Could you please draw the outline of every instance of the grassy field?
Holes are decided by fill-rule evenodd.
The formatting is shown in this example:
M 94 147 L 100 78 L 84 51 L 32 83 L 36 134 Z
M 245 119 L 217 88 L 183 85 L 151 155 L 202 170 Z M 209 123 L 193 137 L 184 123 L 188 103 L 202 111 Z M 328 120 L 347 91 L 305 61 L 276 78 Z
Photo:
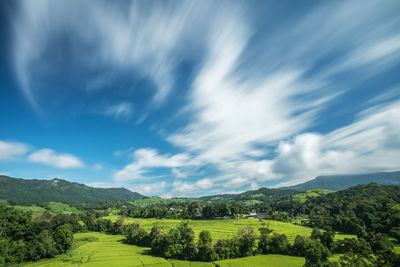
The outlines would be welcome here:
M 323 189 L 312 189 L 314 190 L 309 190 L 305 192 L 300 193 L 293 195 L 293 200 L 296 200 L 301 202 L 305 202 L 307 199 L 307 197 L 315 197 L 323 195 L 334 192 L 336 191 L 327 190 Z
M 229 260 L 218 261 L 214 262 L 221 267 L 236 267 L 247 266 L 261 266 L 282 267 L 303 266 L 305 262 L 305 258 L 298 257 L 279 255 L 260 255 L 256 256 Z
M 20 205 L 12 206 L 14 208 L 25 211 L 32 211 L 34 217 L 39 216 L 45 211 L 47 210 L 50 214 L 54 216 L 60 214 L 65 214 L 80 213 L 80 211 L 74 207 L 69 206 L 69 205 L 56 202 L 50 202 L 47 208 L 47 209 L 35 205 L 29 206 L 18 206 Z
M 92 232 L 90 233 L 83 233 L 75 234 L 75 239 L 73 248 L 63 255 L 60 255 L 52 259 L 47 259 L 32 263 L 23 264 L 18 266 L 35 267 L 96 266 L 136 266 L 159 267 L 209 267 L 216 266 L 212 263 L 174 260 L 169 260 L 159 257 L 155 257 L 148 254 L 149 248 L 139 247 L 122 243 L 124 237 L 119 235 L 115 236 Z M 263 255 L 258 256 L 243 258 L 232 260 L 216 261 L 221 266 L 291 266 L 302 266 L 304 263 L 304 258 L 294 257 L 279 255 Z
M 243 219 L 239 220 L 190 220 L 190 227 L 195 231 L 196 239 L 202 230 L 209 230 L 214 241 L 221 239 L 225 239 L 234 237 L 239 229 L 248 226 L 253 227 L 258 232 L 259 227 L 262 227 L 261 222 L 257 219 Z M 290 242 L 294 242 L 295 237 L 299 234 L 302 235 L 309 236 L 313 230 L 310 228 L 283 222 L 275 221 L 265 221 L 274 232 L 281 234 L 286 234 Z M 162 227 L 167 231 L 172 228 L 175 228 L 182 220 L 164 219 L 146 219 L 126 218 L 124 223 L 130 223 L 137 222 L 143 226 L 146 230 L 150 230 L 153 226 L 157 224 Z M 340 239 L 356 237 L 352 235 L 336 234 L 335 238 L 339 240 Z M 119 217 L 116 215 L 104 217 L 114 221 Z
M 149 197 L 151 198 L 146 198 L 137 200 L 130 202 L 131 204 L 142 207 L 145 207 L 158 204 L 166 204 L 174 202 L 177 203 L 184 203 L 189 202 L 196 201 L 196 199 L 188 198 L 178 198 L 164 199 L 160 197 Z

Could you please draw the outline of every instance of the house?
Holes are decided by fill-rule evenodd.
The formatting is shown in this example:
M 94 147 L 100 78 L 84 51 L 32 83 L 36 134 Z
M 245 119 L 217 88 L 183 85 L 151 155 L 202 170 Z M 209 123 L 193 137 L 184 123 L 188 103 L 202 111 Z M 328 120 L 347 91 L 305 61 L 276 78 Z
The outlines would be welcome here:
M 257 218 L 257 213 L 250 213 L 249 215 L 244 218 L 249 219 Z
M 259 213 L 258 215 L 257 213 L 257 218 L 260 219 L 264 219 L 268 216 L 267 215 L 266 213 Z

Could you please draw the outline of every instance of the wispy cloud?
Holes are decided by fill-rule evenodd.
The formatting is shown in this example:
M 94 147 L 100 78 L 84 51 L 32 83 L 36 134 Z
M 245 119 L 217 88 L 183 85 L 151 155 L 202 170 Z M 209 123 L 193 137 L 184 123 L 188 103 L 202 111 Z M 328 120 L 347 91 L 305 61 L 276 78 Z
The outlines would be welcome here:
M 298 136 L 292 141 L 283 142 L 279 145 L 278 152 L 279 156 L 275 159 L 273 167 L 275 172 L 298 179 L 285 183 L 292 184 L 310 179 L 320 174 L 344 174 L 353 173 L 397 170 L 400 165 L 399 155 L 400 153 L 400 139 L 398 135 L 400 131 L 400 101 L 397 101 L 387 106 L 378 106 L 360 113 L 358 120 L 347 126 L 338 129 L 326 135 L 312 134 L 303 134 Z
M 187 154 L 183 153 L 172 155 L 168 154 L 164 155 L 160 155 L 156 149 L 151 149 L 145 148 L 136 150 L 133 155 L 134 158 L 132 163 L 126 166 L 121 170 L 117 171 L 113 176 L 114 180 L 118 182 L 124 181 L 137 180 L 143 179 L 143 175 L 155 168 L 175 168 L 185 166 L 191 166 L 199 164 L 199 162 L 194 160 Z
M 124 119 L 122 118 L 128 119 L 130 118 L 133 112 L 132 104 L 127 102 L 123 102 L 118 104 L 110 106 L 109 106 L 105 109 L 104 114 L 107 115 L 112 116 L 117 119 Z
M 67 169 L 72 168 L 80 168 L 84 167 L 84 163 L 77 157 L 73 155 L 69 154 L 59 154 L 54 151 L 50 149 L 41 149 L 29 155 L 28 160 L 32 162 L 45 164 L 48 165 L 59 168 Z
M 370 79 L 397 65 L 400 59 L 399 6 L 392 3 L 383 5 L 380 1 L 347 1 L 343 2 L 327 1 L 310 6 L 305 13 L 285 15 L 284 21 L 267 15 L 275 12 L 274 5 L 268 5 L 262 15 L 271 19 L 259 21 L 255 14 L 259 7 L 243 2 L 186 1 L 182 3 L 121 2 L 98 1 L 95 5 L 82 1 L 34 1 L 21 1 L 19 12 L 15 17 L 13 59 L 18 80 L 28 101 L 38 109 L 43 92 L 40 83 L 41 77 L 32 66 L 39 66 L 43 73 L 52 65 L 45 55 L 60 32 L 65 32 L 82 53 L 75 55 L 83 73 L 94 73 L 81 89 L 96 103 L 104 86 L 119 93 L 113 93 L 112 103 L 100 112 L 118 119 L 129 118 L 133 115 L 133 107 L 138 116 L 138 124 L 151 116 L 151 112 L 168 103 L 175 90 L 179 90 L 183 107 L 176 107 L 170 117 L 177 118 L 179 128 L 158 129 L 167 142 L 180 152 L 162 154 L 155 148 L 145 148 L 114 153 L 120 155 L 133 154 L 132 162 L 116 171 L 113 176 L 114 183 L 130 185 L 133 180 L 144 194 L 169 190 L 170 195 L 256 188 L 266 182 L 286 178 L 291 184 L 324 173 L 349 173 L 395 169 L 400 166 L 399 116 L 399 101 L 395 86 L 385 94 L 378 93 L 362 103 L 363 112 L 347 114 L 347 122 L 336 122 L 336 130 L 320 126 L 325 122 L 326 110 L 337 104 L 334 113 L 346 104 L 338 103 L 355 89 L 367 83 Z M 39 150 L 28 158 L 55 166 L 84 166 L 76 157 L 69 155 L 69 163 L 57 163 L 62 156 L 50 150 Z M 147 81 L 151 86 L 132 89 L 125 85 L 117 87 L 113 84 L 124 75 Z M 141 90 L 140 95 L 150 95 L 147 112 L 137 112 L 143 99 L 128 98 L 134 90 Z M 179 68 L 182 62 L 194 62 L 189 74 Z M 199 175 L 194 171 L 205 166 L 212 172 Z M 104 75 L 103 69 L 111 69 L 122 76 Z M 390 87 L 399 80 L 391 76 L 386 83 Z M 165 178 L 160 169 L 167 173 Z
M 105 1 L 96 1 L 95 5 L 80 1 L 62 1 L 58 3 L 42 0 L 34 4 L 30 1 L 20 0 L 18 11 L 14 16 L 13 43 L 13 54 L 15 70 L 22 90 L 30 103 L 36 110 L 40 110 L 40 101 L 43 97 L 43 81 L 49 82 L 48 76 L 44 76 L 49 68 L 56 71 L 60 68 L 58 64 L 56 69 L 52 64 L 56 64 L 44 55 L 50 51 L 48 47 L 60 45 L 57 41 L 61 32 L 65 33 L 68 39 L 81 50 L 77 48 L 72 56 L 76 59 L 77 67 L 84 73 L 99 73 L 91 76 L 86 86 L 79 89 L 99 92 L 100 87 L 109 86 L 117 77 L 101 71 L 105 69 L 112 69 L 122 73 L 133 73 L 140 79 L 147 79 L 157 87 L 152 97 L 151 105 L 153 109 L 162 104 L 169 95 L 176 81 L 175 68 L 185 57 L 190 57 L 203 41 L 201 36 L 208 31 L 211 23 L 206 23 L 208 18 L 216 15 L 216 10 L 211 9 L 213 5 L 211 1 L 186 1 L 180 4 L 172 2 L 164 3 L 142 2 L 138 1 L 121 3 Z
M 25 144 L 17 142 L 1 141 L 0 139 L 0 160 L 11 159 L 21 155 L 27 154 L 29 146 Z
M 190 182 L 174 181 L 172 185 L 173 187 L 170 193 L 171 195 L 176 196 L 188 196 L 189 194 L 188 195 L 189 191 L 191 195 L 195 194 L 196 195 L 205 190 L 207 190 L 211 189 L 214 185 L 213 180 L 208 178 L 204 178 L 194 182 Z

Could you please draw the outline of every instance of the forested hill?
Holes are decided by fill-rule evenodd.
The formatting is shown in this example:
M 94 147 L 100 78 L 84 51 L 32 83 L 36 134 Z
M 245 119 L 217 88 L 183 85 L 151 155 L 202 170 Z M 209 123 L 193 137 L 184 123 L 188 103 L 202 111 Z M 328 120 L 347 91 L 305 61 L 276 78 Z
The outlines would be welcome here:
M 400 185 L 400 171 L 396 171 L 392 172 L 384 172 L 367 174 L 355 175 L 339 175 L 319 176 L 314 179 L 304 183 L 293 186 L 285 187 L 285 189 L 294 189 L 300 191 L 306 191 L 312 189 L 324 189 L 336 191 L 342 190 L 356 185 L 362 184 L 375 183 L 387 185 Z
M 340 191 L 323 195 L 317 197 L 309 198 L 306 202 L 297 204 L 295 203 L 290 204 L 290 199 L 286 200 L 286 205 L 282 202 L 278 206 L 282 208 L 291 209 L 295 213 L 304 213 L 310 216 L 310 226 L 315 226 L 325 229 L 333 229 L 341 232 L 364 235 L 372 231 L 382 233 L 386 233 L 400 238 L 400 186 L 392 185 L 383 185 L 372 183 L 365 185 L 359 185 Z
M 298 193 L 298 190 L 288 189 L 279 189 L 259 188 L 261 189 L 247 191 L 239 194 L 226 194 L 207 196 L 202 197 L 199 199 L 203 201 L 224 202 L 244 201 L 249 200 L 255 200 L 267 202 L 276 200 L 286 196 L 292 195 Z
M 70 204 L 74 204 L 93 203 L 109 201 L 132 201 L 144 198 L 139 193 L 133 192 L 125 188 L 95 188 L 87 186 L 86 185 L 67 181 L 61 179 L 45 180 L 32 180 L 13 178 L 6 176 L 0 176 L 0 199 L 5 200 L 10 200 L 21 203 L 48 202 L 60 202 Z

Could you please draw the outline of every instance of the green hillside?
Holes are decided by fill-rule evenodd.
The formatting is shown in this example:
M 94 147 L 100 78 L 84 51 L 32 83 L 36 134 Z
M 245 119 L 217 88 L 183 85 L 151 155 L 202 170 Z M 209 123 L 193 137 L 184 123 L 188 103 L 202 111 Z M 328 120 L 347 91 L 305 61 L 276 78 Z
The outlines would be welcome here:
M 244 203 L 253 203 L 258 201 L 269 202 L 291 195 L 298 193 L 298 190 L 288 189 L 279 189 L 259 188 L 261 189 L 247 191 L 239 194 L 226 194 L 207 196 L 201 197 L 200 200 L 204 202 L 227 202 L 229 203 L 238 201 Z
M 139 199 L 132 202 L 130 203 L 136 206 L 142 207 L 146 207 L 159 204 L 179 203 L 183 203 L 195 201 L 198 201 L 198 199 L 192 198 L 178 198 L 164 199 L 160 197 L 148 197 L 150 198 L 144 197 L 146 198 Z
M 33 180 L 13 178 L 6 176 L 0 176 L 0 199 L 22 203 L 53 202 L 58 202 L 70 204 L 95 203 L 110 201 L 133 201 L 144 197 L 136 192 L 132 192 L 125 188 L 94 188 L 82 184 L 71 182 L 56 178 L 52 180 L 41 180 L 31 179 Z
M 324 195 L 335 192 L 335 191 L 323 189 L 313 189 L 304 192 L 293 195 L 293 200 L 304 202 L 308 199 L 306 198 L 316 197 Z

